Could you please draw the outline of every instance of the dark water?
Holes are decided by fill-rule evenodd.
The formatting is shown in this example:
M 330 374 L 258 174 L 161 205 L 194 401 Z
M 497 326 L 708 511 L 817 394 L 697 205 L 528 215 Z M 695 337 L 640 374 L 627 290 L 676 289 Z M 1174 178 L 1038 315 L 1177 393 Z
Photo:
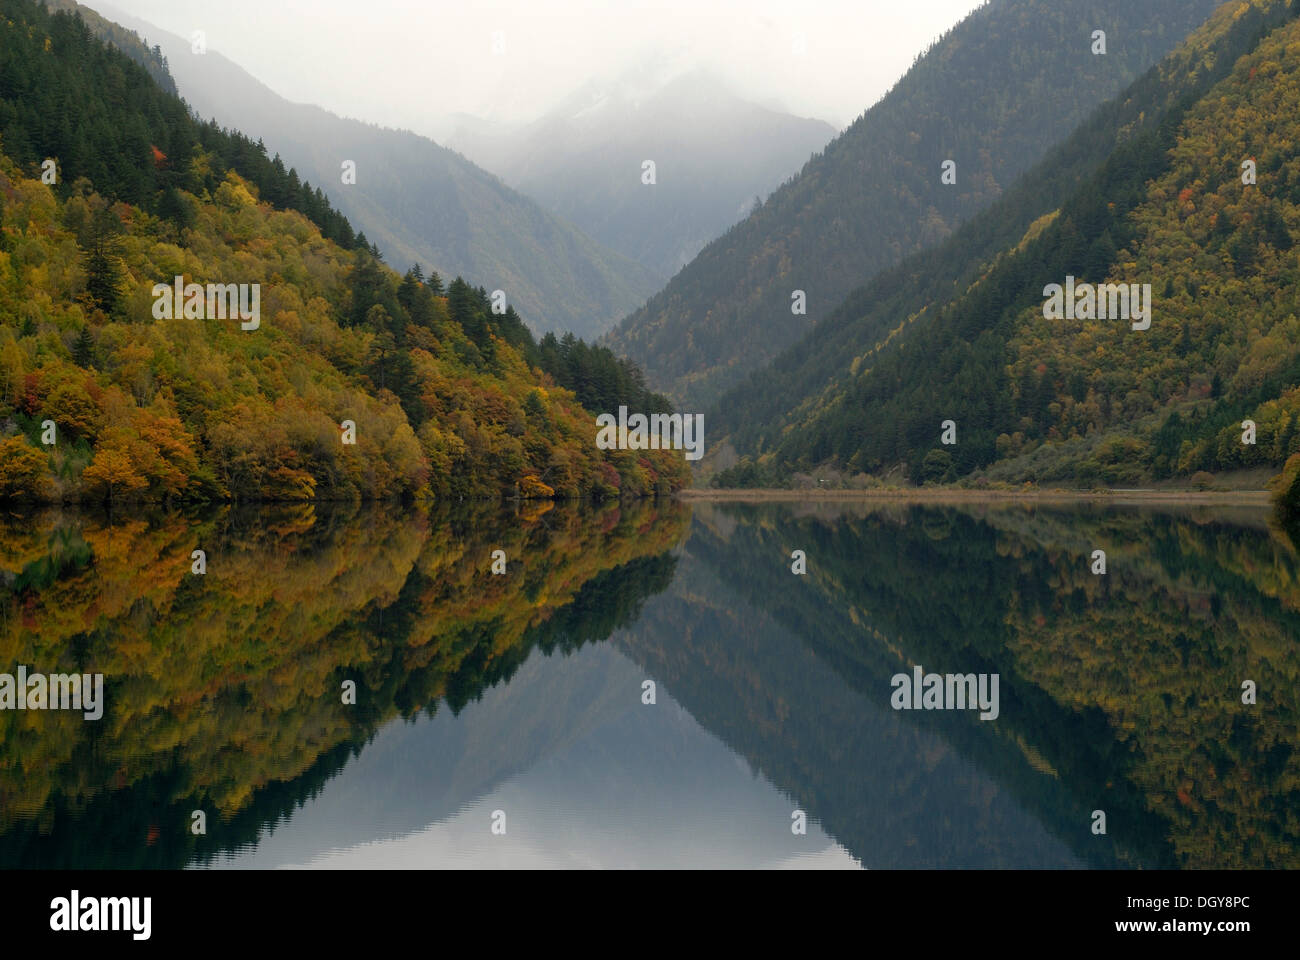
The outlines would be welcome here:
M 0 517 L 0 673 L 103 673 L 106 705 L 99 721 L 70 710 L 0 710 L 0 867 L 608 866 L 1207 868 L 1300 866 L 1300 559 L 1262 511 L 1099 508 L 659 505 L 616 508 L 320 509 L 113 516 L 72 512 Z M 893 710 L 891 678 L 920 664 L 926 672 L 998 675 L 998 717 L 984 721 L 975 710 Z M 807 575 L 791 573 L 791 551 L 807 553 Z M 193 550 L 206 550 L 207 574 L 191 574 Z M 1090 572 L 1094 549 L 1107 551 L 1106 575 Z M 506 574 L 492 574 L 493 550 L 505 551 Z M 1257 703 L 1241 702 L 1245 680 L 1257 685 Z M 795 810 L 807 813 L 806 834 L 792 831 Z M 193 833 L 193 811 L 204 811 L 206 833 Z

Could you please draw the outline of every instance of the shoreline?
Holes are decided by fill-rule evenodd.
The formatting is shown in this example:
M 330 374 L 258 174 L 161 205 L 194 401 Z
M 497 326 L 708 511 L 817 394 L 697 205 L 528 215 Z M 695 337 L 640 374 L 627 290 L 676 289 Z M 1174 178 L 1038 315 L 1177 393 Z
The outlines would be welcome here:
M 1145 503 L 1271 507 L 1270 493 L 1264 490 L 1214 491 L 1192 491 L 1144 489 L 1071 490 L 1065 489 L 1019 490 L 978 490 L 961 488 L 929 487 L 925 488 L 887 488 L 856 490 L 714 489 L 689 488 L 676 492 L 677 499 L 694 502 L 859 502 L 882 501 L 923 503 L 1048 502 L 1068 503 L 1081 502 L 1122 504 Z

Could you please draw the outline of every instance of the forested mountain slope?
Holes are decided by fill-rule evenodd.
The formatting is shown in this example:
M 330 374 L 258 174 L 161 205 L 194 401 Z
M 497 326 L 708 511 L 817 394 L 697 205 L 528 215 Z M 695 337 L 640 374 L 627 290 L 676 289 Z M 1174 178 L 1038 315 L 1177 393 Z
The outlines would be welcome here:
M 419 135 L 341 117 L 315 106 L 287 101 L 214 49 L 195 56 L 188 41 L 100 4 L 107 13 L 161 47 L 182 96 L 200 115 L 264 140 L 268 148 L 326 190 L 331 201 L 379 247 L 388 263 L 402 271 L 417 262 L 441 273 L 475 278 L 490 290 L 499 288 L 539 334 L 550 330 L 593 339 L 645 301 L 660 281 L 650 270 L 612 250 L 457 153 Z M 343 183 L 343 161 L 355 163 L 355 183 Z
M 932 47 L 894 87 L 750 217 L 710 244 L 658 294 L 609 334 L 609 345 L 644 365 L 652 385 L 694 405 L 706 405 L 750 371 L 759 368 L 831 312 L 850 291 L 909 254 L 946 238 L 959 223 L 986 207 L 1090 113 L 1181 42 L 1218 4 L 1211 0 L 995 0 L 970 15 Z M 792 291 L 805 291 L 807 315 L 792 315 Z M 956 184 L 941 183 L 942 163 L 956 162 Z M 1093 31 L 1106 31 L 1106 55 L 1094 54 Z
M 485 291 L 458 278 L 447 286 L 413 269 L 402 278 L 379 263 L 343 215 L 245 138 L 193 122 L 180 100 L 158 87 L 141 65 L 97 40 L 81 20 L 26 0 L 0 0 L 0 479 L 0 499 L 352 499 L 413 494 L 456 496 L 634 495 L 682 484 L 687 473 L 680 452 L 597 450 L 593 414 L 532 364 L 551 365 L 595 402 L 647 397 L 633 374 L 606 354 L 538 348 L 516 312 L 494 314 Z M 184 309 L 160 309 L 176 277 L 184 284 L 242 285 L 241 303 L 256 310 L 256 321 L 213 312 L 212 293 L 185 296 Z M 45 157 L 55 160 L 56 184 L 41 181 Z
M 125 53 L 144 68 L 159 86 L 165 91 L 174 94 L 178 92 L 165 55 L 157 44 L 151 47 L 134 31 L 110 20 L 91 9 L 72 0 L 41 0 L 49 10 L 79 14 L 97 37 Z
M 759 463 L 743 463 L 718 482 L 767 482 L 793 469 L 828 463 L 853 472 L 881 473 L 902 463 L 915 481 L 951 480 L 985 468 L 989 479 L 1120 483 L 1244 467 L 1279 467 L 1298 447 L 1300 363 L 1295 233 L 1300 229 L 1300 42 L 1299 3 L 1282 0 L 1233 0 L 1154 72 L 1093 118 L 1057 158 L 1097 141 L 1113 145 L 1110 157 L 1056 208 L 1048 207 L 1021 241 L 986 261 L 978 239 L 1022 224 L 996 208 L 940 252 L 908 262 L 855 294 L 837 317 L 825 341 L 810 337 L 776 363 L 774 378 L 758 375 L 726 403 L 740 449 L 759 453 Z M 1089 284 L 1151 285 L 1151 326 L 1144 331 L 1121 319 L 1048 319 L 1044 294 L 1070 277 Z M 781 396 L 794 410 L 767 418 L 772 406 L 751 416 L 743 402 L 759 393 Z M 1022 185 L 1032 192 L 1052 178 L 1051 160 Z M 957 443 L 941 444 L 941 422 L 954 420 Z M 954 297 L 938 280 L 971 279 Z M 1255 442 L 1243 442 L 1244 419 L 1256 423 Z M 1013 199 L 1032 213 L 1031 193 Z

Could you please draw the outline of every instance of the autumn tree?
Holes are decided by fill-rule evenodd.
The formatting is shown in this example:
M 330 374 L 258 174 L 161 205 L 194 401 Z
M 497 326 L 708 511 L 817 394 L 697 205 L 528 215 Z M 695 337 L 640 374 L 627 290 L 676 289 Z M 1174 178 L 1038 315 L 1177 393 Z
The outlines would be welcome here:
M 29 444 L 23 436 L 17 435 L 0 440 L 0 499 L 43 499 L 49 495 L 50 481 L 46 456 Z
M 81 477 L 83 492 L 95 499 L 111 501 L 144 490 L 149 482 L 137 472 L 126 450 L 116 445 L 102 445 Z

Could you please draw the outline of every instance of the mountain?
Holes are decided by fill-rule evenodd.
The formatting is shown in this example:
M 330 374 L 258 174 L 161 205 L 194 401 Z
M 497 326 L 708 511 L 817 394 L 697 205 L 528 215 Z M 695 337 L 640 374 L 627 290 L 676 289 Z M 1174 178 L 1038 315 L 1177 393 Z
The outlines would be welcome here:
M 760 483 L 820 464 L 867 475 L 903 469 L 913 482 L 948 481 L 974 474 L 983 481 L 1125 485 L 1223 471 L 1276 471 L 1300 446 L 1300 349 L 1296 332 L 1300 287 L 1294 240 L 1300 228 L 1300 164 L 1288 147 L 1300 134 L 1300 1 L 1232 0 L 1155 69 L 1102 109 L 1001 201 L 941 248 L 912 258 L 859 290 L 818 330 L 719 403 L 718 416 L 738 449 L 753 456 L 717 478 L 719 483 Z M 1086 306 L 1086 291 L 1100 284 L 1132 286 L 1150 313 L 1124 320 Z M 1079 310 L 1054 311 L 1052 285 L 1079 284 Z M 944 420 L 954 420 L 957 444 L 941 443 Z
M 642 385 L 608 355 L 572 344 L 537 345 L 513 308 L 496 315 L 483 288 L 388 270 L 322 196 L 245 137 L 202 123 L 131 58 L 99 41 L 81 19 L 26 0 L 0 0 L 0 482 L 0 500 L 344 499 L 393 497 L 614 496 L 665 491 L 684 482 L 687 470 L 679 452 L 599 450 L 593 442 L 594 419 L 563 381 L 604 402 L 646 399 Z M 215 284 L 236 291 L 242 314 L 217 291 Z M 176 304 L 172 283 L 195 285 Z
M 960 223 L 987 206 L 1101 103 L 1110 98 L 1185 38 L 1218 4 L 1212 0 L 993 0 L 963 20 L 922 56 L 896 86 L 741 223 L 711 243 L 663 289 L 609 334 L 608 345 L 643 364 L 652 385 L 701 408 L 818 324 L 857 286 L 911 253 L 945 239 Z M 941 184 L 942 164 L 955 161 L 956 184 Z M 1105 31 L 1106 55 L 1093 54 L 1095 30 Z M 806 295 L 806 315 L 793 314 L 795 290 Z
M 619 318 L 642 303 L 660 281 L 651 271 L 608 249 L 455 152 L 418 135 L 343 118 L 315 106 L 290 103 L 216 51 L 194 55 L 190 42 L 98 2 L 103 13 L 161 47 L 181 94 L 202 118 L 211 118 L 256 138 L 325 190 L 331 201 L 380 248 L 388 262 L 402 270 L 416 263 L 445 275 L 471 276 L 491 289 L 501 289 L 536 331 L 572 332 L 587 339 L 604 332 Z M 342 183 L 343 161 L 355 162 L 355 184 Z
M 601 243 L 647 267 L 663 282 L 684 266 L 709 242 L 752 211 L 755 203 L 796 172 L 835 135 L 835 129 L 823 121 L 792 116 L 743 100 L 707 71 L 693 71 L 649 87 L 639 74 L 613 82 L 590 81 L 541 119 L 518 128 L 502 128 L 466 117 L 447 138 L 448 144 L 499 175 L 511 185 L 573 223 Z M 643 161 L 655 161 L 655 184 L 642 183 Z

